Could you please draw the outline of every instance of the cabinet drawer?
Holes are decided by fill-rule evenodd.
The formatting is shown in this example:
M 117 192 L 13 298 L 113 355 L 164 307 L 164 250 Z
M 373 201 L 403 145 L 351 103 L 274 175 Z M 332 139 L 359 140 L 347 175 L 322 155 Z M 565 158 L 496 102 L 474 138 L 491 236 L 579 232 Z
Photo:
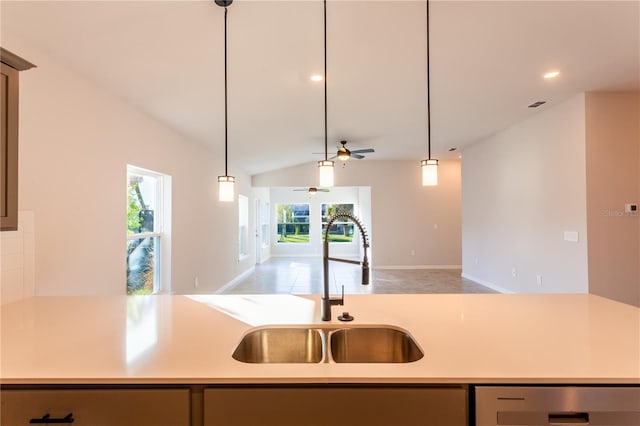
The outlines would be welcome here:
M 355 426 L 408 426 L 412 425 L 431 426 L 467 426 L 467 389 L 462 387 L 438 388 L 410 387 L 381 387 L 359 388 L 348 387 L 308 388 L 282 388 L 278 387 L 260 388 L 250 388 L 224 388 L 206 389 L 204 398 L 205 408 L 205 426 L 326 426 L 332 424 Z
M 188 389 L 117 389 L 101 390 L 95 389 L 49 390 L 1 390 L 0 395 L 1 413 L 0 417 L 2 426 L 22 426 L 29 425 L 32 419 L 41 419 L 48 414 L 50 419 L 62 419 L 71 414 L 74 426 L 138 426 L 142 425 L 165 426 L 188 426 L 190 421 L 190 395 Z

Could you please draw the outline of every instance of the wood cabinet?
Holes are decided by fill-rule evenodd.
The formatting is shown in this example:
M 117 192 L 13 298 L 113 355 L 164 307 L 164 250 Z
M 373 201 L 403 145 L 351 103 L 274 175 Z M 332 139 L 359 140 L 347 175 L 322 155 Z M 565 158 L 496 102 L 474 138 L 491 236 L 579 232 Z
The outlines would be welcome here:
M 4 49 L 0 48 L 1 75 L 0 106 L 0 138 L 1 142 L 0 149 L 0 230 L 4 231 L 11 230 L 17 230 L 18 221 L 18 108 L 19 72 L 34 67 L 31 63 Z
M 229 387 L 209 388 L 204 390 L 204 426 L 285 426 L 289 425 L 322 426 L 333 424 L 356 426 L 466 426 L 468 422 L 467 388 L 463 386 L 439 387 L 415 386 L 374 386 L 365 387 L 353 386 L 303 387 L 296 386 L 290 387 L 267 386 L 263 387 Z
M 190 389 L 183 389 L 73 389 L 3 390 L 0 394 L 0 423 L 4 426 L 21 426 L 36 423 L 45 424 L 49 423 L 70 424 L 72 419 L 73 426 L 138 426 L 142 425 L 165 426 L 190 426 Z

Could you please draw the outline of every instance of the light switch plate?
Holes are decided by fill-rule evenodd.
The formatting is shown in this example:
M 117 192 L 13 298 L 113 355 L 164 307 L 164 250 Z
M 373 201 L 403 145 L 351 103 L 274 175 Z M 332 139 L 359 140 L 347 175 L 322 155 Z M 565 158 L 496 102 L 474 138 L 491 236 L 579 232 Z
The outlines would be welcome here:
M 564 231 L 564 240 L 570 242 L 578 242 L 579 238 L 579 234 L 578 231 Z

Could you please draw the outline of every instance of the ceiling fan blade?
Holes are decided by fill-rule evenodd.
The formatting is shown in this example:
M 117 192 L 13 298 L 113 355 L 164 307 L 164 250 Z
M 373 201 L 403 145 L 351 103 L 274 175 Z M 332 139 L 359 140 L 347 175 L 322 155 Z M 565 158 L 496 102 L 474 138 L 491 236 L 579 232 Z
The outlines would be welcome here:
M 328 189 L 317 189 L 318 192 L 330 192 L 330 190 Z
M 351 155 L 352 158 L 359 159 L 364 159 L 365 157 L 365 156 L 358 154 L 356 154 L 352 152 Z
M 351 153 L 373 153 L 376 151 L 372 148 L 370 148 L 366 149 L 352 150 Z

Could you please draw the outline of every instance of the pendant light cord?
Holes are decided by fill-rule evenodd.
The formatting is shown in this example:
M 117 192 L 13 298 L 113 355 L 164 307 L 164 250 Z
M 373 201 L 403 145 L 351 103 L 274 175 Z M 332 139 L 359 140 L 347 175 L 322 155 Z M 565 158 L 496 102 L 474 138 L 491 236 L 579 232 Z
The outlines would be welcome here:
M 428 124 L 427 122 L 428 140 L 428 159 L 431 159 L 431 119 L 430 96 L 430 54 L 429 49 L 430 45 L 429 28 L 429 0 L 426 0 L 426 9 L 427 46 L 426 50 L 427 52 L 427 116 Z
M 224 118 L 225 134 L 225 176 L 228 176 L 228 170 L 227 165 L 228 161 L 228 135 L 227 102 L 228 104 L 227 95 L 227 16 L 228 10 L 225 5 L 224 16 L 224 84 L 225 114 Z
M 324 0 L 324 133 L 325 155 L 325 161 L 328 161 L 328 153 L 327 130 L 327 116 L 328 118 L 327 109 L 327 2 L 328 1 Z

